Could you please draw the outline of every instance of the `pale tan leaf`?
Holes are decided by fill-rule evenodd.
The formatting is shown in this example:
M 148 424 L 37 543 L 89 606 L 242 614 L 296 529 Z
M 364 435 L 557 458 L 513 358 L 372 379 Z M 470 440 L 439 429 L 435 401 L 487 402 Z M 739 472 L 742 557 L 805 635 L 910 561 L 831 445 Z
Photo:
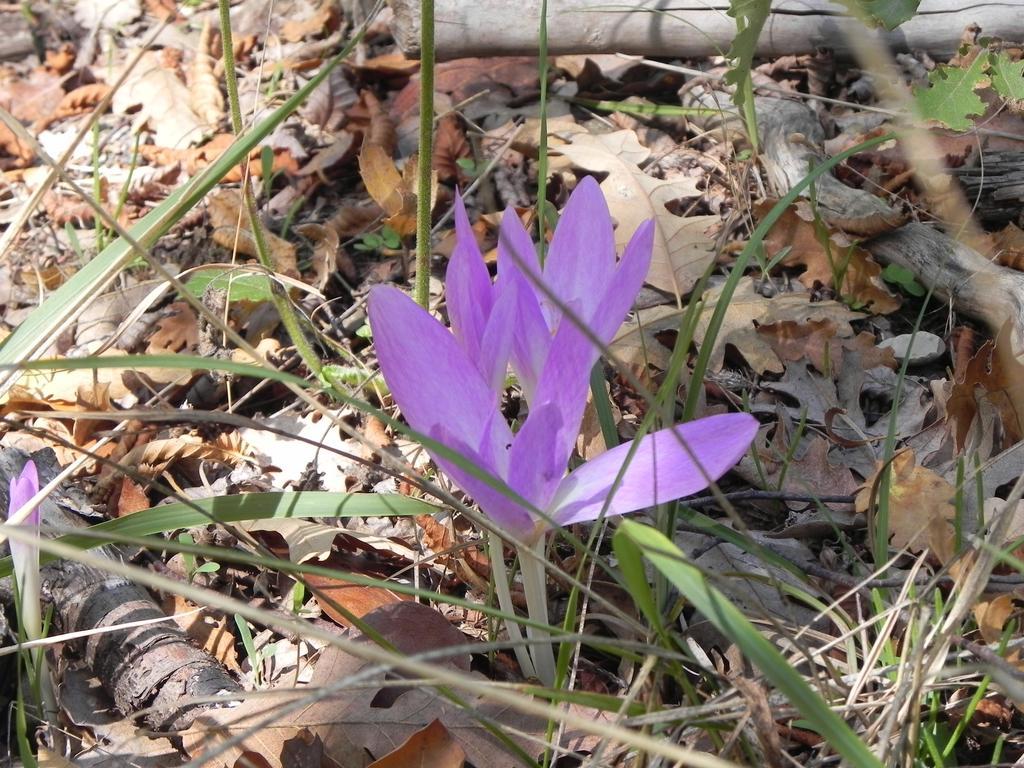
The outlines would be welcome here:
M 112 111 L 121 114 L 133 114 L 133 124 L 137 130 L 145 126 L 153 133 L 155 144 L 162 147 L 183 148 L 200 142 L 204 136 L 205 124 L 191 108 L 191 93 L 174 71 L 162 66 L 159 55 L 153 51 L 147 51 L 119 89 L 115 93 L 112 100 Z M 130 51 L 125 54 L 126 60 L 131 60 L 135 54 Z
M 557 150 L 581 169 L 608 174 L 601 186 L 616 224 L 616 245 L 621 250 L 640 224 L 649 219 L 655 222 L 655 232 L 653 256 L 647 282 L 653 286 L 677 296 L 686 295 L 714 259 L 714 229 L 720 221 L 718 216 L 681 218 L 669 212 L 666 205 L 680 199 L 702 195 L 695 179 L 660 180 L 645 174 L 640 166 L 650 157 L 650 151 L 641 145 L 634 131 L 624 130 L 601 135 L 581 134 L 574 136 L 571 144 L 561 147 Z

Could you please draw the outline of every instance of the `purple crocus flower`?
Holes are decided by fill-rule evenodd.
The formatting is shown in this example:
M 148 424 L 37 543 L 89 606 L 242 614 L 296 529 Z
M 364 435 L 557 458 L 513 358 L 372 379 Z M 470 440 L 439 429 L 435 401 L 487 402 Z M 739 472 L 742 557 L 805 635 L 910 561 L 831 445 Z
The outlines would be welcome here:
M 554 234 L 543 268 L 531 239 L 513 211 L 506 211 L 501 228 L 497 282 L 492 282 L 460 201 L 456 205 L 457 244 L 447 274 L 447 300 L 451 332 L 397 288 L 379 285 L 370 293 L 369 312 L 379 364 L 393 396 L 411 427 L 457 453 L 504 484 L 531 506 L 527 507 L 435 451 L 432 459 L 502 528 L 526 543 L 533 541 L 548 527 L 545 517 L 558 526 L 596 519 L 602 514 L 624 514 L 689 495 L 704 488 L 731 468 L 749 447 L 758 423 L 748 414 L 717 415 L 647 435 L 637 443 L 618 446 L 566 474 L 586 402 L 590 370 L 620 326 L 646 276 L 652 254 L 653 226 L 650 221 L 639 227 L 617 263 L 611 217 L 596 181 L 585 177 L 572 194 Z M 530 406 L 528 416 L 514 435 L 498 407 L 510 361 Z
M 39 548 L 32 544 L 8 538 L 16 581 L 21 598 L 22 624 L 29 639 L 37 639 L 41 634 L 41 622 L 39 604 Z M 38 472 L 33 461 L 29 460 L 24 466 L 20 475 L 10 481 L 9 506 L 7 517 L 8 521 L 39 492 Z M 29 513 L 21 524 L 35 529 L 38 536 L 39 516 L 38 506 Z

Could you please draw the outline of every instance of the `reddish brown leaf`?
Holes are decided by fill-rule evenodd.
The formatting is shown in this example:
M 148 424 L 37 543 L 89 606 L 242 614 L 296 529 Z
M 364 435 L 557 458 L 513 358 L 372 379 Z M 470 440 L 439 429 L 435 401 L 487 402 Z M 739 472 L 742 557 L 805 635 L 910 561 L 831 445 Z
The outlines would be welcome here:
M 426 726 L 412 734 L 404 743 L 392 752 L 370 764 L 369 768 L 412 768 L 418 766 L 434 768 L 462 768 L 465 762 L 465 752 L 440 721 L 435 719 Z

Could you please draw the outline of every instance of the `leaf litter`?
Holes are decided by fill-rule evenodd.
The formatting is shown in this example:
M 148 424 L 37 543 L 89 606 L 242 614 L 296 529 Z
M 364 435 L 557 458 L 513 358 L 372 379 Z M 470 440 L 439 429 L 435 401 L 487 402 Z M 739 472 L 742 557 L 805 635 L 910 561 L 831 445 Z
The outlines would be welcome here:
M 675 396 L 699 386 L 698 417 L 741 407 L 761 421 L 754 447 L 720 485 L 735 498 L 729 508 L 693 504 L 777 557 L 707 532 L 676 532 L 679 546 L 755 620 L 770 617 L 781 637 L 812 631 L 831 639 L 854 613 L 845 602 L 822 616 L 797 594 L 828 602 L 883 565 L 871 544 L 879 503 L 888 504 L 890 577 L 966 580 L 972 562 L 963 545 L 997 512 L 1021 466 L 1020 367 L 1010 329 L 980 329 L 961 311 L 929 303 L 912 349 L 925 276 L 885 269 L 837 213 L 806 198 L 785 211 L 729 297 L 722 327 L 711 337 L 709 326 L 740 247 L 776 202 L 742 154 L 741 132 L 713 132 L 669 114 L 646 117 L 636 105 L 679 104 L 681 79 L 616 56 L 555 58 L 550 85 L 548 202 L 558 211 L 586 176 L 595 176 L 609 208 L 619 251 L 642 221 L 654 220 L 654 257 L 641 298 L 610 344 L 605 386 L 616 442 L 635 438 L 653 408 L 642 389 L 663 385 L 686 320 L 687 301 L 701 300 L 684 364 L 710 354 L 704 382 L 684 381 Z M 4 451 L 53 449 L 64 467 L 89 453 L 70 479 L 110 519 L 152 513 L 173 499 L 278 491 L 423 495 L 415 480 L 390 473 L 398 459 L 443 484 L 424 451 L 348 406 L 335 410 L 336 421 L 374 440 L 346 438 L 272 378 L 162 366 L 176 354 L 245 360 L 219 329 L 174 291 L 156 291 L 141 260 L 52 343 L 53 370 L 27 372 L 2 400 Z M 247 340 L 271 344 L 277 364 L 307 375 L 269 301 L 269 282 L 255 291 L 232 287 L 232 269 L 252 267 L 258 254 L 238 186 L 250 184 L 281 289 L 315 330 L 320 352 L 351 388 L 387 408 L 393 405 L 375 372 L 364 298 L 374 284 L 411 280 L 417 161 L 418 65 L 399 53 L 383 24 L 376 24 L 358 58 L 340 68 L 151 251 L 175 275 L 200 267 L 222 277 L 191 283 L 195 300 Z M 213 163 L 231 145 L 216 13 L 182 6 L 117 88 L 113 86 L 154 24 L 158 4 L 76 3 L 74 28 L 39 24 L 45 58 L 6 62 L 0 69 L 0 101 L 51 156 L 61 154 L 108 94 L 94 134 L 72 153 L 66 170 L 121 223 L 131 225 Z M 444 664 L 494 682 L 525 682 L 509 649 L 474 651 L 474 643 L 508 640 L 484 611 L 497 570 L 469 522 L 439 509 L 421 518 L 274 519 L 240 524 L 226 537 L 211 526 L 166 534 L 330 569 L 299 582 L 287 569 L 218 560 L 215 548 L 193 555 L 153 552 L 149 567 L 368 642 L 361 629 L 373 628 L 406 655 L 467 646 Z M 518 765 L 494 727 L 536 759 L 548 734 L 547 723 L 476 697 L 456 704 L 435 689 L 402 680 L 328 645 L 306 642 L 168 594 L 165 609 L 251 692 L 310 697 L 255 733 L 245 730 L 269 710 L 260 696 L 203 714 L 183 740 L 184 755 L 197 759 L 224 737 L 246 736 L 218 759 L 222 765 Z M 437 228 L 431 308 L 445 318 L 445 270 L 455 239 L 444 215 L 462 188 L 479 243 L 493 271 L 502 208 L 533 223 L 539 136 L 536 59 L 511 57 L 449 61 L 437 67 L 438 114 L 431 201 Z M 289 2 L 286 9 L 246 0 L 231 9 L 243 114 L 256 122 L 309 79 L 352 26 L 355 3 Z M 952 131 L 998 117 L 998 131 L 1020 133 L 1020 52 L 973 44 L 947 64 L 915 61 L 916 99 L 950 165 L 980 163 Z M 0 266 L 6 336 L 50 293 L 89 263 L 111 237 L 69 186 L 56 186 Z M 691 682 L 705 705 L 733 686 L 755 715 L 758 742 L 805 761 L 822 746 L 812 733 L 783 724 L 779 699 L 700 616 L 681 616 L 702 672 Z M 876 190 L 895 212 L 883 226 L 892 230 L 909 210 L 926 219 L 931 201 L 911 184 L 899 141 L 840 165 L 836 175 L 850 186 Z M 156 750 L 156 764 L 172 764 L 166 738 L 141 747 L 127 711 L 98 724 L 66 705 L 76 765 Z M 960 649 L 995 651 L 1015 636 L 1020 592 L 1007 590 L 1017 572 L 1004 564 L 973 607 Z M 975 708 L 956 751 L 962 764 L 985 761 L 1000 736 L 1003 760 L 1020 757 L 1020 713 L 1012 695 Z M 37 149 L 0 126 L 0 226 L 9 226 L 44 178 Z M 779 59 L 757 73 L 768 84 L 854 101 L 873 87 L 858 71 Z M 585 644 L 575 660 L 576 693 L 623 697 L 634 679 L 630 663 Z M 628 610 L 587 614 L 583 632 L 637 639 L 635 605 L 604 575 L 592 576 L 593 593 Z M 987 256 L 1007 269 L 1020 269 L 1019 231 L 1002 206 L 991 214 Z M 848 147 L 876 132 L 845 107 L 822 108 L 831 147 Z M 592 397 L 576 452 L 588 461 L 612 447 Z M 103 701 L 105 683 L 69 666 L 61 683 Z M 560 748 L 602 754 L 601 738 L 566 728 Z M 72 371 L 58 362 L 97 351 L 125 365 Z M 553 573 L 545 588 L 559 612 L 574 606 L 567 579 Z M 712 752 L 704 730 L 680 719 L 679 742 Z M 957 727 L 969 688 L 944 702 L 943 727 Z M 512 379 L 501 407 L 520 419 L 530 412 Z M 558 544 L 551 559 L 570 574 L 578 555 Z M 601 118 L 581 103 L 619 103 L 624 112 Z M 597 722 L 612 718 L 592 705 L 562 705 Z M 683 706 L 677 690 L 663 686 L 658 706 Z M 723 703 L 715 715 L 733 723 L 738 711 Z M 522 585 L 512 582 L 512 598 L 524 607 Z M 127 355 L 158 355 L 143 367 Z

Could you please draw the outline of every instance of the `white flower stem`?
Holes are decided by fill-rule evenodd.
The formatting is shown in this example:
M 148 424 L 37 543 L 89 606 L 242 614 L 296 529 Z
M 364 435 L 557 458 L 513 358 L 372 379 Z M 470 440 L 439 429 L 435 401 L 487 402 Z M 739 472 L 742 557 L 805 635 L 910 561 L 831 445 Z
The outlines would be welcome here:
M 545 553 L 545 537 L 542 533 L 532 545 L 525 545 L 518 548 L 520 565 L 529 615 L 532 621 L 546 626 L 548 622 L 548 606 L 546 586 Z M 531 642 L 529 647 L 537 677 L 545 685 L 553 685 L 555 678 L 555 661 L 548 630 L 539 627 L 527 626 L 526 633 Z
M 500 537 L 492 533 L 487 534 L 492 574 L 499 607 L 509 618 L 505 622 L 508 635 L 513 645 L 514 651 L 524 676 L 529 677 L 538 677 L 526 643 L 524 641 L 519 624 L 515 620 L 515 608 L 513 604 L 510 590 L 507 570 L 504 562 L 503 543 Z

